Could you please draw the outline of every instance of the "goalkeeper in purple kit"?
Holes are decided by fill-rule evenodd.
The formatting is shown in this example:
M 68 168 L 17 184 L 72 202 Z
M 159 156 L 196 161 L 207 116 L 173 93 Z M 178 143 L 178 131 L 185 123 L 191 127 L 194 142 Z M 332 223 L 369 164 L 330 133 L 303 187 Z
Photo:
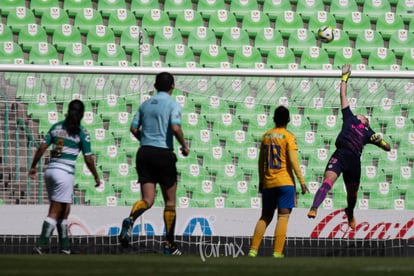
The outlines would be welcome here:
M 342 129 L 338 135 L 335 143 L 336 149 L 329 160 L 325 170 L 324 179 L 322 184 L 315 195 L 313 203 L 308 214 L 308 218 L 315 218 L 317 213 L 317 209 L 323 201 L 339 176 L 342 172 L 347 194 L 347 206 L 344 210 L 350 227 L 355 231 L 356 225 L 356 221 L 354 217 L 354 210 L 357 200 L 357 193 L 360 185 L 361 167 L 361 162 L 360 160 L 363 149 L 366 144 L 373 144 L 381 148 L 386 151 L 390 151 L 390 145 L 382 139 L 381 135 L 374 132 L 370 127 L 368 118 L 362 114 L 354 115 L 350 108 L 347 96 L 347 82 L 351 72 L 351 66 L 347 64 L 342 66 L 342 80 L 340 86 L 340 98 L 343 121 Z

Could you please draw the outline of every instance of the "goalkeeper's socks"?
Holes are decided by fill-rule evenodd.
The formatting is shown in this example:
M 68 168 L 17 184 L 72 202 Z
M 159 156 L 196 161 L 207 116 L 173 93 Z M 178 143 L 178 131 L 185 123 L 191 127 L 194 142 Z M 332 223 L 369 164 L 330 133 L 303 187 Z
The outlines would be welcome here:
M 43 223 L 42 228 L 42 230 L 39 239 L 37 243 L 37 247 L 43 248 L 48 245 L 49 241 L 49 239 L 54 230 L 56 226 L 57 222 L 55 219 L 48 217 L 47 216 Z
M 141 214 L 143 214 L 149 207 L 146 201 L 144 200 L 140 200 L 136 202 L 135 202 L 130 213 L 130 216 L 129 216 L 133 223 Z
M 320 188 L 318 190 L 314 198 L 313 205 L 312 203 L 312 208 L 316 208 L 317 209 L 322 203 L 326 197 L 328 193 L 332 187 L 332 183 L 329 182 L 331 181 L 325 180 L 322 184 Z
M 70 249 L 70 244 L 68 234 L 68 223 L 66 219 L 62 219 L 64 220 L 59 220 L 57 224 L 57 228 L 60 246 L 61 246 L 61 249 L 66 251 Z

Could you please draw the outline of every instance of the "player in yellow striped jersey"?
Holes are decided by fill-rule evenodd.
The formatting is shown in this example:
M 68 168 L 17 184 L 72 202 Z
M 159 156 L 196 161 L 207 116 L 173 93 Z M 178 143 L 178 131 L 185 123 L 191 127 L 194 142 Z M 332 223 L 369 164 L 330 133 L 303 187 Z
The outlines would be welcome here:
M 267 227 L 272 220 L 276 209 L 277 209 L 277 221 L 274 235 L 275 237 L 273 257 L 278 258 L 284 257 L 283 252 L 286 236 L 289 217 L 292 210 L 295 206 L 296 189 L 294 173 L 298 179 L 301 186 L 302 194 L 305 194 L 307 190 L 304 179 L 300 169 L 298 157 L 298 148 L 295 135 L 287 130 L 286 128 L 290 120 L 289 110 L 284 106 L 280 106 L 275 109 L 273 118 L 275 127 L 267 131 L 262 137 L 261 145 L 258 164 L 259 181 L 259 191 L 262 195 L 262 211 L 261 216 L 255 228 L 249 253 L 249 256 L 253 257 L 257 256 L 261 241 Z

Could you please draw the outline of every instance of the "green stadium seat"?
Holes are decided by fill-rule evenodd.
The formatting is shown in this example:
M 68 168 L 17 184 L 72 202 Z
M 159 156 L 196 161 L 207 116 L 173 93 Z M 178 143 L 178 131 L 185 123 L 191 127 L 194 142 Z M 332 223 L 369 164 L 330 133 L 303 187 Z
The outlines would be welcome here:
M 32 11 L 28 8 L 27 9 L 24 5 L 15 8 L 11 11 L 8 13 L 6 23 L 11 29 L 15 34 L 19 33 L 22 28 L 29 24 L 36 24 L 36 19 Z
M 82 43 L 82 37 L 78 29 L 73 27 L 73 25 L 67 24 L 63 24 L 63 25 L 55 30 L 53 34 L 52 40 L 52 44 L 54 45 L 58 52 L 65 52 L 66 48 L 68 47 L 72 47 L 73 43 Z
M 288 46 L 293 52 L 296 56 L 300 56 L 305 50 L 309 49 L 309 47 L 317 46 L 317 41 L 313 32 L 307 29 L 303 28 L 300 28 L 295 31 L 291 33 L 288 39 Z
M 85 8 L 88 8 L 93 9 L 92 0 L 64 0 L 63 3 L 63 8 L 69 16 L 70 17 L 74 18 L 79 14 L 77 13 L 82 13 Z
M 128 163 L 121 163 L 116 167 L 115 163 L 113 168 L 109 173 L 108 180 L 107 184 L 108 182 L 113 188 L 115 192 L 121 193 L 121 195 L 125 192 L 123 191 L 131 190 L 131 182 L 135 181 L 136 182 L 137 181 L 137 177 L 136 172 Z
M 115 115 L 118 116 L 120 112 L 127 112 L 126 105 L 124 99 L 121 97 L 119 97 L 115 94 L 108 94 L 103 100 L 99 100 L 97 103 L 97 108 L 96 113 L 101 117 L 103 121 L 110 121 Z
M 120 139 L 124 139 L 129 136 L 130 129 L 130 125 L 133 117 L 133 115 L 127 112 L 125 108 L 121 107 L 120 110 L 122 109 L 125 111 L 121 111 L 113 114 L 109 121 L 110 123 L 108 129 L 108 130 L 114 137 L 115 138 Z M 124 102 L 124 100 L 122 97 L 121 101 Z
M 268 18 L 273 21 L 276 21 L 278 17 L 282 16 L 283 18 L 285 10 L 286 11 L 288 11 L 292 10 L 292 6 L 291 1 L 287 0 L 282 0 L 278 1 L 264 1 L 263 4 L 263 12 L 267 14 Z
M 273 50 L 276 46 L 280 46 L 284 45 L 283 43 L 283 39 L 280 33 L 276 31 L 272 28 L 270 27 L 266 27 L 257 32 L 257 34 L 254 40 L 254 46 L 259 50 L 262 55 L 263 56 L 267 56 L 269 52 Z M 268 1 L 264 2 L 267 3 Z
M 270 19 L 269 19 L 267 15 L 259 10 L 251 10 L 248 14 L 243 17 L 241 24 L 241 28 L 246 31 L 246 32 L 250 35 L 248 36 L 254 39 L 258 32 L 260 32 L 263 28 L 270 27 L 271 27 Z
M 318 29 L 323 26 L 330 26 L 335 29 L 337 25 L 336 20 L 336 18 L 330 13 L 323 10 L 321 10 L 316 13 L 309 18 L 308 27 L 306 28 L 316 33 L 317 33 Z
M 397 64 L 397 60 L 392 50 L 387 48 L 379 48 L 375 51 L 369 56 L 367 66 L 372 69 L 377 70 L 392 70 L 392 67 Z
M 312 46 L 314 47 L 309 47 L 308 49 L 303 51 L 301 55 L 300 67 L 304 69 L 323 69 L 323 66 L 330 63 L 328 53 L 324 50 L 316 46 Z
M 100 12 L 103 18 L 109 18 L 109 17 L 113 11 L 117 11 L 119 9 L 125 9 L 125 11 L 127 7 L 126 5 L 126 1 L 124 0 L 98 0 L 96 8 L 98 12 Z
M 94 65 L 94 62 L 92 52 L 91 52 L 89 47 L 82 43 L 73 43 L 73 44 L 65 48 L 63 55 L 63 64 L 70 65 Z
M 250 45 L 241 45 L 243 46 L 239 48 L 235 51 L 233 59 L 233 65 L 234 65 L 238 68 L 256 68 L 256 64 L 258 63 L 262 63 L 262 57 L 258 49 Z
M 40 91 L 45 91 L 46 88 L 44 83 L 39 77 L 34 74 L 28 74 L 26 75 L 19 75 L 18 78 L 18 82 L 16 82 L 17 89 L 16 90 L 16 98 L 19 99 L 24 102 L 30 102 L 34 100 L 39 92 Z
M 259 10 L 259 7 L 257 1 L 251 0 L 233 0 L 230 2 L 229 9 L 230 13 L 234 14 L 237 20 L 238 20 L 242 21 L 244 17 L 249 15 L 250 11 L 255 11 Z
M 74 27 L 78 28 L 80 32 L 82 35 L 86 35 L 91 31 L 95 31 L 97 25 L 102 25 L 104 24 L 103 19 L 101 15 L 96 9 L 90 8 L 84 8 L 82 12 L 80 12 L 76 15 L 73 23 Z
M 414 45 L 414 34 L 404 29 L 400 30 L 397 31 L 392 34 L 391 34 L 389 41 L 388 48 L 392 50 L 397 58 L 401 58 L 403 57 L 405 53 L 409 53 L 411 49 Z
M 162 29 L 154 34 L 153 44 L 161 55 L 165 55 L 169 48 L 173 45 L 179 44 L 183 44 L 183 40 L 181 34 L 178 30 L 177 28 L 167 25 L 169 26 L 163 26 Z
M 220 68 L 222 63 L 227 63 L 229 62 L 229 58 L 227 53 L 224 47 L 214 44 L 210 44 L 208 47 L 203 49 L 200 54 L 199 61 L 199 62 L 202 67 L 211 68 Z
M 37 119 L 38 120 L 43 117 L 47 119 L 47 113 L 50 111 L 57 111 L 57 107 L 55 103 L 50 101 L 49 101 L 47 93 L 38 91 L 36 94 L 33 94 L 33 97 L 27 106 L 26 114 L 33 119 Z
M 113 95 L 116 94 L 115 88 L 111 81 L 107 79 L 104 75 L 85 75 L 84 79 L 80 80 L 81 85 L 85 87 L 85 99 L 92 101 L 95 105 L 102 101 L 107 101 L 109 95 Z
M 180 14 L 185 10 L 192 10 L 193 8 L 192 1 L 190 0 L 165 0 L 164 3 L 164 9 L 167 13 L 169 18 L 173 20 L 175 20 L 179 14 Z
M 403 0 L 397 0 L 395 11 L 396 15 L 401 16 L 401 17 L 405 23 L 409 24 L 414 18 L 413 8 L 413 4 L 411 1 Z
M 411 48 L 409 52 L 407 52 L 402 56 L 401 61 L 401 69 L 408 70 L 414 70 L 414 48 Z
M 150 9 L 152 10 L 146 12 L 143 16 L 142 18 L 141 27 L 145 30 L 149 36 L 154 36 L 156 32 L 161 32 L 164 26 L 171 26 L 170 21 L 170 20 L 167 14 L 164 10 L 156 9 Z
M 389 2 L 389 1 L 380 0 L 378 1 L 365 1 L 362 6 L 362 12 L 368 16 L 373 23 L 377 22 L 378 19 L 388 12 L 391 12 L 391 6 Z
M 97 166 L 104 172 L 110 172 L 113 168 L 115 163 L 116 164 L 123 163 L 127 163 L 127 158 L 126 156 L 115 143 L 114 144 L 110 144 L 106 146 L 106 151 L 103 152 L 103 154 L 98 155 Z
M 97 188 L 93 188 L 93 187 L 85 191 L 85 203 L 91 206 L 112 206 L 110 207 L 118 206 L 118 199 L 115 194 L 113 187 L 108 184 L 100 184 L 102 185 Z
M 170 47 L 167 51 L 165 55 L 165 64 L 170 67 L 187 67 L 187 62 L 194 62 L 195 58 L 193 53 L 191 49 L 186 45 L 182 44 L 175 44 Z
M 356 39 L 357 36 L 361 34 L 367 29 L 371 29 L 371 25 L 370 18 L 365 14 L 361 12 L 357 11 L 351 13 L 351 16 L 344 19 L 342 29 L 346 31 L 350 39 Z
M 138 46 L 140 43 L 140 35 L 141 37 L 141 43 L 149 43 L 149 39 L 145 31 L 141 29 L 137 26 L 130 26 L 127 30 L 123 31 L 120 37 L 119 43 L 124 49 L 127 54 L 131 54 L 134 50 L 138 48 Z
M 197 11 L 202 15 L 203 19 L 208 21 L 211 15 L 215 13 L 219 10 L 225 10 L 226 8 L 225 1 L 223 0 L 198 0 L 197 3 Z
M 283 15 L 284 16 L 279 16 L 275 23 L 275 30 L 277 30 L 281 33 L 283 38 L 288 38 L 292 32 L 293 32 L 300 28 L 304 28 L 304 23 L 302 19 L 299 14 L 294 11 L 285 11 Z
M 303 21 L 308 22 L 311 17 L 315 15 L 320 11 L 324 11 L 325 8 L 322 0 L 316 0 L 314 1 L 298 1 L 297 5 L 296 6 L 296 12 L 300 15 L 303 20 Z
M 204 26 L 204 22 L 202 17 L 200 13 L 191 9 L 187 9 L 177 14 L 177 16 L 175 20 L 175 28 L 177 28 L 180 32 L 183 37 L 188 37 L 191 32 L 201 26 Z
M 288 69 L 293 65 L 291 64 L 296 64 L 296 60 L 295 56 L 293 52 L 290 48 L 280 45 L 281 46 L 276 46 L 271 50 L 269 50 L 266 61 L 268 66 L 269 66 L 274 69 Z
M 13 13 L 17 7 L 25 7 L 26 5 L 26 1 L 24 0 L 5 0 L 4 2 L 3 0 L 0 9 L 0 13 L 2 16 L 6 16 L 11 12 Z
M 208 28 L 212 30 L 215 34 L 217 38 L 218 37 L 221 38 L 224 32 L 228 29 L 233 28 L 231 27 L 237 26 L 237 20 L 233 13 L 231 13 L 226 10 L 217 10 L 216 12 L 211 15 L 208 21 Z
M 355 44 L 355 48 L 359 50 L 362 56 L 363 57 L 368 58 L 371 53 L 375 51 L 379 48 L 383 48 L 385 44 L 383 39 L 379 31 L 370 29 L 366 29 L 361 34 L 356 37 Z
M 97 63 L 103 66 L 118 66 L 125 67 L 129 66 L 129 62 L 127 58 L 127 56 L 123 48 L 118 44 L 112 43 L 108 43 L 105 47 L 100 50 L 97 55 Z
M 113 31 L 111 29 L 104 25 L 96 25 L 95 30 L 91 31 L 89 31 L 86 37 L 86 45 L 91 48 L 92 53 L 97 53 L 101 50 L 105 48 L 107 44 L 116 43 L 115 35 Z
M 335 55 L 333 62 L 333 67 L 338 70 L 341 69 L 343 64 L 349 64 L 354 65 L 361 64 L 364 62 L 360 53 L 357 49 L 350 47 L 345 47 L 341 50 L 343 51 L 338 51 Z
M 210 29 L 204 26 L 200 26 L 195 29 L 191 31 L 189 35 L 187 40 L 187 44 L 193 52 L 193 53 L 198 55 L 199 54 L 205 49 L 209 48 L 209 45 L 216 45 L 217 41 L 214 32 Z
M 5 42 L 7 41 L 14 42 L 13 32 L 12 31 L 8 25 L 0 23 L 0 42 Z
M 153 62 L 161 62 L 161 58 L 157 48 L 154 46 L 148 43 L 143 43 L 141 46 L 142 59 L 142 63 L 141 65 L 140 54 L 140 50 L 138 49 L 134 49 L 131 55 L 131 63 L 137 66 L 147 66 L 151 67 L 153 66 Z
M 142 19 L 142 18 L 146 12 L 151 10 L 154 9 L 160 9 L 159 1 L 157 0 L 131 0 L 130 7 L 130 9 L 134 14 L 137 19 Z
M 376 24 L 376 28 L 380 33 L 382 36 L 384 40 L 389 40 L 392 34 L 396 32 L 398 32 L 398 30 L 405 29 L 404 21 L 403 21 L 401 17 L 392 12 L 386 12 L 386 13 L 379 16 L 377 21 Z
M 29 53 L 29 63 L 33 64 L 37 64 L 50 65 L 56 63 L 58 63 L 59 59 L 58 53 L 56 49 L 52 44 L 45 42 L 40 42 L 37 44 L 33 45 Z
M 335 28 L 333 34 L 334 32 L 334 40 L 328 43 L 321 42 L 321 48 L 322 48 L 327 52 L 330 57 L 334 57 L 337 52 L 341 50 L 345 47 L 349 47 L 351 46 L 351 42 L 347 33 L 343 30 Z
M 50 93 L 50 98 L 57 102 L 67 103 L 74 99 L 75 94 L 81 96 L 81 88 L 79 83 L 74 77 L 66 75 L 62 75 L 57 77 L 50 80 L 49 84 L 51 88 Z M 63 109 L 65 113 L 67 109 Z
M 245 30 L 238 27 L 231 27 L 223 32 L 221 39 L 221 45 L 226 51 L 229 55 L 233 56 L 237 49 L 241 48 L 244 45 L 249 45 L 250 43 L 249 35 Z
M 69 17 L 65 11 L 59 7 L 51 7 L 49 10 L 44 12 L 41 18 L 40 24 L 45 30 L 47 34 L 53 35 L 54 31 L 59 28 L 64 24 L 70 24 L 70 20 Z
M 59 1 L 57 0 L 31 0 L 30 3 L 30 8 L 33 12 L 35 16 L 40 17 L 42 17 L 43 14 L 49 12 L 51 7 L 59 7 Z
M 34 45 L 40 43 L 38 42 L 43 42 L 47 43 L 48 39 L 47 35 L 44 29 L 39 26 L 40 25 L 34 24 L 29 24 L 25 27 L 20 30 L 18 38 L 18 43 L 25 52 L 29 52 L 33 46 Z
M 120 36 L 124 32 L 129 31 L 130 27 L 133 26 L 137 26 L 137 24 L 136 19 L 134 15 L 130 10 L 124 9 L 118 9 L 111 12 L 108 19 L 108 27 L 113 31 L 116 36 Z
M 345 1 L 341 0 L 331 0 L 331 2 L 329 5 L 329 12 L 335 17 L 336 21 L 342 23 L 345 19 L 345 18 L 353 16 L 350 13 L 358 11 L 358 6 L 355 0 L 349 0 Z

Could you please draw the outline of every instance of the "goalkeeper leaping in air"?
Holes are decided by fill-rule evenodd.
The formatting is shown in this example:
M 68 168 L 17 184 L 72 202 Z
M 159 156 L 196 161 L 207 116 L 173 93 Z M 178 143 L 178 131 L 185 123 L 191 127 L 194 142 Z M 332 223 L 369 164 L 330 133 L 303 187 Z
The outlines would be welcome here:
M 356 221 L 354 217 L 354 210 L 357 200 L 357 193 L 360 185 L 361 167 L 360 158 L 365 144 L 373 144 L 381 148 L 386 151 L 390 151 L 390 145 L 382 139 L 381 135 L 374 132 L 370 127 L 368 118 L 360 114 L 354 115 L 350 108 L 347 96 L 347 82 L 351 72 L 351 66 L 348 64 L 342 66 L 342 78 L 340 86 L 340 98 L 343 121 L 342 129 L 338 135 L 335 143 L 336 149 L 329 160 L 325 170 L 323 183 L 316 193 L 312 206 L 309 211 L 308 218 L 315 218 L 317 214 L 317 209 L 323 201 L 339 176 L 342 172 L 347 194 L 347 206 L 344 210 L 350 227 L 355 231 L 356 225 Z

